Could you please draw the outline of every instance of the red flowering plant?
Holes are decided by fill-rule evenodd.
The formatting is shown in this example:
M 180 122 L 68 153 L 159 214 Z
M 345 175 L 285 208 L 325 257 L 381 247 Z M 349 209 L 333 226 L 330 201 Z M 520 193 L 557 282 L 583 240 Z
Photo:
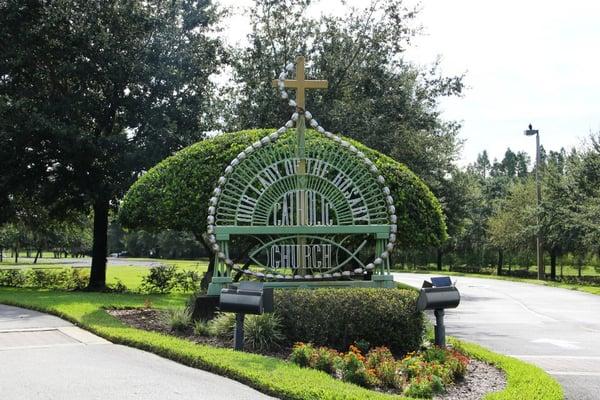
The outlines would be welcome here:
M 341 353 L 325 347 L 314 348 L 311 344 L 297 343 L 294 347 L 290 360 L 296 364 L 321 370 L 349 382 L 365 387 L 386 390 L 391 390 L 408 396 L 429 398 L 445 390 L 445 386 L 450 385 L 465 375 L 469 361 L 467 357 L 455 349 L 449 349 L 434 347 L 418 352 L 407 353 L 401 360 L 396 360 L 390 350 L 385 347 L 377 347 L 372 349 L 365 355 L 357 345 L 350 345 L 348 353 Z

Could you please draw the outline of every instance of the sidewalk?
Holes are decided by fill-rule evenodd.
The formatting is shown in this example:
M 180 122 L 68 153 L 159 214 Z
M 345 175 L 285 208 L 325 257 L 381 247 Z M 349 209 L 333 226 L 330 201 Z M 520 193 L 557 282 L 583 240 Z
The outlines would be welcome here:
M 142 399 L 147 400 L 190 399 L 269 399 L 269 397 L 237 382 L 208 372 L 188 367 L 143 351 L 111 343 L 59 318 L 38 312 L 0 304 L 0 392 L 3 400 L 42 399 L 103 399 Z

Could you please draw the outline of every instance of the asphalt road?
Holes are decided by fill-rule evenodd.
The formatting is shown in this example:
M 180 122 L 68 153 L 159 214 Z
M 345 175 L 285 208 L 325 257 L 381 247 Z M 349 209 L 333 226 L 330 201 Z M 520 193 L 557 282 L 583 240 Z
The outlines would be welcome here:
M 46 399 L 76 400 L 85 399 L 146 400 L 195 399 L 269 399 L 271 398 L 237 382 L 208 372 L 188 367 L 143 351 L 110 343 L 59 318 L 20 308 L 0 305 L 0 396 L 1 400 Z
M 565 390 L 566 400 L 600 400 L 600 296 L 564 289 L 531 284 L 489 279 L 465 277 L 451 277 L 461 294 L 461 303 L 457 309 L 446 311 L 445 321 L 447 334 L 480 344 L 497 352 L 512 356 L 540 366 L 559 381 Z M 394 273 L 395 280 L 420 288 L 422 283 L 430 275 L 405 273 Z
M 165 260 L 157 259 L 131 258 L 122 257 L 107 257 L 107 266 L 133 266 L 148 267 L 148 268 L 162 265 Z M 92 259 L 91 257 L 84 257 L 80 258 L 40 258 L 37 265 L 44 264 L 60 264 L 61 266 L 80 267 L 90 267 Z M 18 259 L 22 264 L 11 265 L 10 268 L 27 268 L 36 267 L 36 265 L 30 263 L 35 259 L 31 258 L 22 257 Z M 5 257 L 5 260 L 10 261 L 12 260 L 9 258 Z

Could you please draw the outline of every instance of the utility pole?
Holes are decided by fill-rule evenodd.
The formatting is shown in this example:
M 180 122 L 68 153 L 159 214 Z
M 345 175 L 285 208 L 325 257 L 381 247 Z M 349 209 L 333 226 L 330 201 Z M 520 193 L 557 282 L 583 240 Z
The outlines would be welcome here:
M 537 210 L 536 214 L 537 218 L 536 252 L 537 254 L 537 276 L 538 280 L 545 280 L 545 269 L 543 261 L 542 238 L 540 223 L 541 199 L 540 165 L 540 143 L 539 130 L 532 129 L 532 125 L 529 123 L 528 130 L 523 131 L 526 136 L 536 136 L 536 184 L 537 206 Z

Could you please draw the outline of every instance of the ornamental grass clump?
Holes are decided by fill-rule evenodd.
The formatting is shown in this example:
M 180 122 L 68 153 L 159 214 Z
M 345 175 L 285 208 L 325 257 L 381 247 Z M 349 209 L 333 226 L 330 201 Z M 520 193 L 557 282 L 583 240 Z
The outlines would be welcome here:
M 167 325 L 169 326 L 172 331 L 180 332 L 184 332 L 190 327 L 191 323 L 191 311 L 187 308 L 172 308 L 168 309 L 165 316 Z
M 278 348 L 285 338 L 281 331 L 281 323 L 279 318 L 276 314 L 266 313 L 268 314 L 256 315 L 250 315 L 245 318 L 244 325 L 244 338 L 247 345 L 251 348 L 257 351 L 266 351 Z
M 227 313 L 221 312 L 216 315 L 214 319 L 209 322 L 209 332 L 211 336 L 216 336 L 225 339 L 232 339 L 234 331 L 236 320 L 235 314 L 231 313 Z
M 210 325 L 208 321 L 198 320 L 193 322 L 193 332 L 195 335 L 202 336 L 210 336 Z

